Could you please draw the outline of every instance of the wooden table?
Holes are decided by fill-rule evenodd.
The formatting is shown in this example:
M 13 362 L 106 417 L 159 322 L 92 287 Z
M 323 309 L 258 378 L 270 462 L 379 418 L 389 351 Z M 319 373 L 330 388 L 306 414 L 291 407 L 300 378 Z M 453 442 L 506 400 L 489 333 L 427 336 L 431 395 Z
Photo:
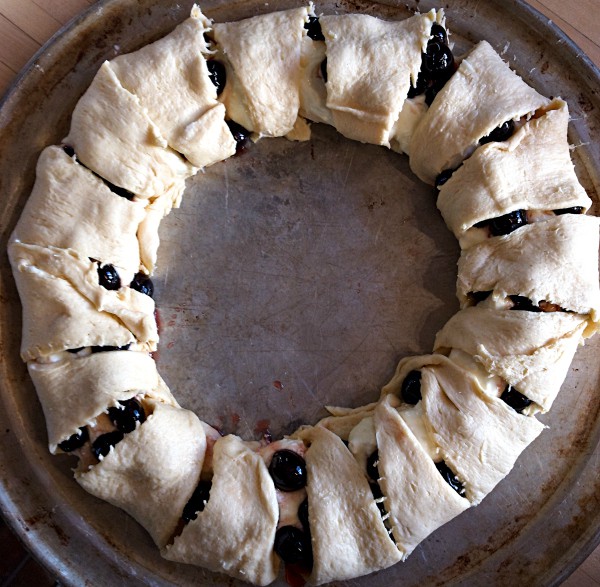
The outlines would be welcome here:
M 75 15 L 92 4 L 95 0 L 0 0 L 0 96 L 4 93 L 15 76 L 44 42 Z M 567 2 L 563 0 L 529 0 L 529 4 L 551 18 L 600 68 L 600 0 L 582 0 Z M 11 534 L 9 530 L 0 519 L 0 585 L 36 585 L 40 587 L 54 584 L 54 580 L 41 569 Z M 600 587 L 600 546 L 563 584 L 564 587 Z

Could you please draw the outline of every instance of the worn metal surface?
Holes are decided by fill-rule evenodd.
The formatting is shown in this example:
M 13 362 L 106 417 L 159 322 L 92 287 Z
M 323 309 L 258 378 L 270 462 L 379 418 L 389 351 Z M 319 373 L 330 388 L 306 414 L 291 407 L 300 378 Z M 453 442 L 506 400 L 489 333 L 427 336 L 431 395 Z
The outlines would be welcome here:
M 406 157 L 343 139 L 330 128 L 315 126 L 313 140 L 302 145 L 281 140 L 262 141 L 244 156 L 216 165 L 189 182 L 183 206 L 164 222 L 156 287 L 161 320 L 160 370 L 181 403 L 224 431 L 255 439 L 268 429 L 277 436 L 324 415 L 323 404 L 360 405 L 374 399 L 401 356 L 430 351 L 435 333 L 458 308 L 453 294 L 458 248 L 435 209 L 434 193 L 410 174 Z M 598 418 L 599 340 L 595 339 L 579 351 L 553 411 L 542 419 L 549 427 L 524 454 L 508 478 L 480 505 L 436 532 L 403 564 L 344 586 L 554 584 L 574 568 L 595 542 L 600 525 L 598 464 L 600 423 Z M 69 457 L 51 457 L 47 452 L 43 416 L 32 385 L 19 358 L 20 306 L 4 252 L 0 260 L 1 297 L 0 316 L 1 340 L 0 482 L 2 510 L 43 561 L 71 585 L 172 584 L 238 585 L 233 580 L 162 560 L 147 534 L 125 514 L 83 492 L 71 478 Z M 103 60 L 132 50 L 165 34 L 188 15 L 191 3 L 114 0 L 93 8 L 44 49 L 16 84 L 0 109 L 0 221 L 3 251 L 33 183 L 36 158 L 43 147 L 59 141 L 67 132 L 70 113 Z M 599 74 L 546 21 L 519 3 L 458 0 L 446 11 L 458 53 L 484 37 L 493 44 L 525 79 L 546 95 L 561 95 L 569 102 L 573 119 L 570 138 L 579 175 L 598 209 L 599 146 L 593 143 L 600 125 Z M 322 12 L 361 11 L 387 18 L 404 18 L 417 6 L 423 12 L 434 2 L 375 3 L 363 2 L 320 2 Z M 202 8 L 219 21 L 297 5 L 290 0 L 267 4 L 255 0 L 240 2 L 206 2 Z

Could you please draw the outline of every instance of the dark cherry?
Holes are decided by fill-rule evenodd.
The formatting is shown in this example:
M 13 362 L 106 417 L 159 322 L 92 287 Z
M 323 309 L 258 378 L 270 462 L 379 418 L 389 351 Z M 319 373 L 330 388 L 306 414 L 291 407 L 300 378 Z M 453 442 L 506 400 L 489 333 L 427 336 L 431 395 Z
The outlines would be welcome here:
M 508 384 L 504 391 L 500 397 L 504 402 L 516 411 L 520 413 L 533 402 L 525 396 Z
M 134 199 L 134 194 L 128 190 L 124 188 L 115 185 L 108 181 L 104 179 L 102 180 L 108 188 L 114 193 L 119 196 L 131 201 Z
M 421 372 L 417 370 L 411 370 L 406 376 L 401 387 L 401 394 L 404 401 L 411 405 L 415 405 L 422 399 L 421 388 Z
M 438 189 L 448 181 L 452 176 L 454 172 L 454 170 L 450 169 L 445 169 L 447 170 L 443 170 L 436 178 L 435 181 L 435 185 Z
M 445 462 L 446 461 L 442 461 L 434 464 L 446 482 L 460 495 L 464 495 L 465 491 L 463 486 L 455 474 L 448 466 Z
M 63 151 L 70 157 L 74 157 L 75 156 L 75 152 L 73 147 L 69 145 L 64 144 L 62 147 Z
M 273 457 L 269 466 L 269 472 L 274 482 L 276 488 L 286 492 L 294 491 L 305 487 L 307 480 L 306 464 L 303 458 L 295 452 L 290 450 L 284 449 L 274 453 Z
M 491 236 L 497 236 L 506 235 L 527 224 L 527 214 L 525 210 L 517 210 L 511 213 L 483 222 L 488 224 Z
M 154 289 L 153 283 L 149 276 L 143 273 L 139 272 L 135 274 L 135 275 L 131 283 L 130 282 L 130 287 L 135 290 L 152 298 L 153 297 Z
M 488 298 L 492 292 L 492 290 L 488 290 L 490 291 L 479 291 L 469 292 L 468 297 L 473 303 L 473 305 L 476 305 L 481 302 Z
M 411 86 L 408 93 L 407 98 L 413 98 L 424 93 L 427 89 L 428 85 L 421 71 L 417 77 L 416 86 Z
M 88 431 L 86 427 L 81 427 L 78 432 L 75 433 L 65 440 L 58 444 L 58 447 L 64 452 L 68 453 L 78 449 L 82 447 L 89 439 L 89 435 Z
M 192 495 L 183 509 L 182 518 L 186 524 L 197 518 L 197 513 L 203 511 L 207 502 L 208 502 L 212 485 L 211 481 L 200 481 L 200 482 L 194 491 Z
M 129 350 L 131 342 L 127 344 L 120 347 L 116 346 L 107 346 L 109 345 L 101 346 L 91 346 L 91 353 L 96 353 L 116 351 L 125 351 Z
M 506 121 L 496 128 L 488 135 L 480 139 L 480 144 L 486 144 L 492 142 L 501 142 L 505 141 L 510 138 L 513 134 L 515 129 L 515 124 L 513 120 Z
M 307 567 L 312 567 L 312 550 L 310 538 L 301 530 L 293 526 L 283 526 L 276 532 L 274 544 L 274 552 L 287 564 L 298 564 Z
M 138 422 L 143 423 L 146 419 L 144 408 L 137 400 L 132 398 L 131 400 L 119 401 L 120 407 L 112 407 L 108 409 L 108 416 L 118 430 L 124 433 L 128 433 L 135 430 Z
M 250 131 L 249 131 L 239 124 L 231 120 L 226 121 L 226 122 L 236 142 L 236 155 L 237 155 L 245 151 L 250 141 Z
M 320 67 L 320 71 L 323 79 L 326 84 L 328 80 L 327 71 L 327 58 L 326 58 L 321 62 Z
M 443 26 L 439 25 L 438 23 L 434 23 L 431 28 L 431 41 L 436 41 L 443 44 L 447 45 L 448 40 L 446 31 Z
M 318 41 L 323 41 L 325 40 L 318 17 L 314 16 L 309 16 L 308 22 L 304 24 L 304 27 L 307 31 L 307 35 L 313 40 Z
M 431 40 L 428 44 L 424 60 L 422 66 L 428 78 L 433 80 L 440 79 L 447 81 L 454 69 L 454 58 L 452 53 L 448 46 L 436 40 Z
M 510 295 L 509 298 L 514 305 L 509 309 L 519 311 L 542 312 L 541 308 L 533 303 L 530 299 L 524 296 L 514 295 Z
M 225 87 L 226 83 L 226 69 L 223 63 L 217 60 L 212 59 L 207 61 L 207 66 L 209 73 L 209 77 L 214 86 L 216 87 L 217 95 L 220 95 L 223 91 Z
M 584 207 L 580 206 L 576 206 L 574 207 L 566 208 L 562 209 L 554 210 L 554 214 L 556 215 L 571 214 L 582 214 L 584 210 Z
M 92 444 L 92 452 L 98 461 L 102 457 L 106 457 L 109 453 L 111 448 L 125 438 L 123 432 L 116 430 L 104 434 L 96 438 Z
M 377 481 L 379 478 L 378 466 L 379 457 L 377 449 L 367 458 L 366 470 L 367 476 L 373 481 Z
M 308 534 L 309 530 L 309 517 L 308 498 L 306 498 L 300 505 L 298 509 L 297 515 L 304 529 Z
M 119 275 L 114 266 L 110 264 L 102 265 L 98 265 L 99 284 L 103 287 L 108 290 L 117 290 L 121 287 L 121 283 Z

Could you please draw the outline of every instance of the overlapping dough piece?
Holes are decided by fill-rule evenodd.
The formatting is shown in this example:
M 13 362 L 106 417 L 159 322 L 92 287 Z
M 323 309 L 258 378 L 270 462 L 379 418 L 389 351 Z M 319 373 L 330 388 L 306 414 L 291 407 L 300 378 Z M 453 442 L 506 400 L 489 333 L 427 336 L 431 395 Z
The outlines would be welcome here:
M 548 211 L 580 206 L 586 210 L 591 206 L 591 201 L 577 179 L 570 156 L 567 131 L 569 117 L 567 103 L 558 99 L 553 101 L 544 115 L 532 120 L 517 130 L 513 136 L 506 141 L 489 143 L 479 148 L 452 176 L 440 189 L 437 205 L 446 223 L 464 247 L 468 245 L 466 232 L 476 223 L 497 217 L 519 209 Z
M 386 498 L 384 505 L 388 513 L 392 532 L 404 560 L 421 541 L 438 528 L 470 507 L 470 502 L 452 489 L 440 474 L 431 458 L 396 409 L 398 402 L 394 395 L 389 395 L 380 402 L 375 411 L 376 436 L 379 455 L 378 469 L 380 476 L 379 484 Z
M 178 205 L 185 186 L 185 179 L 195 173 L 196 169 L 169 147 L 167 141 L 141 104 L 139 99 L 121 85 L 110 63 L 106 61 L 99 70 L 90 86 L 77 104 L 72 115 L 70 132 L 63 142 L 73 147 L 78 158 L 85 165 L 113 184 L 131 192 L 141 199 L 148 199 L 161 196 L 169 199 L 174 205 Z
M 91 424 L 97 416 L 121 401 L 127 400 L 139 394 L 176 406 L 177 403 L 158 374 L 154 360 L 147 353 L 128 351 L 109 351 L 81 357 L 70 355 L 57 362 L 46 363 L 28 362 L 28 369 L 35 386 L 45 414 L 50 452 L 54 454 L 59 443 L 75 433 L 82 426 Z
M 228 117 L 259 136 L 275 137 L 287 135 L 293 128 L 298 117 L 299 105 L 301 42 L 306 33 L 304 26 L 308 19 L 309 7 L 300 8 L 260 15 L 237 22 L 213 24 L 213 35 L 217 45 L 217 58 L 224 60 L 227 70 L 227 84 L 220 98 L 226 106 Z
M 386 21 L 367 15 L 352 14 L 323 16 L 319 19 L 325 40 L 327 62 L 326 105 L 332 112 L 333 123 L 337 130 L 346 137 L 368 143 L 390 146 L 392 129 L 402 110 L 411 84 L 415 86 L 421 65 L 421 55 L 426 49 L 432 25 L 436 20 L 435 9 L 426 14 L 414 16 L 402 21 Z
M 93 258 L 105 263 L 110 263 L 132 275 L 140 269 L 140 255 L 137 237 L 138 227 L 145 215 L 143 204 L 132 202 L 115 194 L 97 177 L 73 158 L 68 156 L 60 147 L 52 146 L 43 150 L 36 166 L 36 182 L 10 241 L 75 250 L 83 256 Z
M 342 580 L 360 576 L 391 566 L 401 559 L 401 554 L 389 536 L 383 523 L 365 474 L 340 438 L 325 428 L 317 426 L 303 429 L 296 435 L 310 444 L 305 456 L 308 480 L 307 489 L 314 564 L 309 580 L 313 584 L 319 585 L 334 580 Z
M 433 185 L 437 176 L 444 170 L 454 169 L 477 148 L 479 140 L 506 121 L 528 115 L 548 104 L 548 100 L 526 84 L 518 75 L 511 71 L 509 67 L 486 41 L 481 41 L 461 63 L 458 69 L 440 92 L 418 125 L 412 137 L 410 149 L 410 167 L 423 182 Z
M 24 360 L 30 360 L 61 351 L 88 346 L 122 346 L 136 341 L 148 350 L 155 350 L 158 339 L 157 327 L 154 316 L 155 305 L 151 298 L 128 287 L 110 291 L 99 285 L 98 264 L 71 250 L 13 242 L 9 247 L 9 255 L 23 307 L 23 331 L 21 347 L 21 354 Z
M 181 153 L 196 167 L 204 167 L 227 158 L 235 153 L 235 141 L 225 122 L 225 107 L 217 99 L 216 89 L 210 78 L 205 58 L 210 56 L 204 36 L 210 29 L 210 24 L 197 5 L 193 6 L 190 17 L 167 36 L 134 52 L 117 57 L 109 63 L 122 86 L 138 98 L 141 106 L 147 110 L 149 118 L 160 130 L 171 148 Z
M 241 580 L 260 585 L 266 585 L 276 578 L 280 561 L 273 552 L 273 544 L 279 515 L 275 487 L 261 456 L 249 448 L 237 437 L 230 435 L 217 440 L 213 448 L 213 475 L 210 497 L 203 511 L 197 514 L 197 519 L 190 522 L 172 544 L 163 549 L 162 554 L 167 559 L 201 566 L 217 572 L 224 572 Z
M 446 354 L 452 349 L 459 349 L 472 356 L 483 365 L 487 372 L 499 376 L 518 391 L 547 411 L 552 404 L 567 374 L 572 358 L 583 337 L 589 334 L 586 330 L 589 320 L 584 316 L 562 312 L 540 313 L 524 311 L 502 310 L 474 306 L 461 310 L 450 319 L 436 336 L 434 351 Z
M 162 548 L 169 540 L 176 529 L 184 507 L 197 485 L 206 449 L 206 440 L 200 421 L 193 413 L 176 406 L 153 402 L 149 403 L 153 405 L 152 412 L 142 424 L 111 449 L 110 453 L 88 471 L 76 473 L 75 478 L 86 491 L 126 511 L 148 531 L 157 545 Z
M 543 300 L 556 304 L 565 309 L 590 316 L 591 321 L 598 322 L 600 313 L 600 295 L 598 265 L 599 225 L 597 217 L 569 214 L 565 214 L 525 226 L 505 236 L 488 239 L 463 251 L 458 264 L 457 293 L 463 307 L 468 304 L 468 294 L 472 292 L 493 291 L 496 296 L 520 295 L 529 298 L 536 305 Z

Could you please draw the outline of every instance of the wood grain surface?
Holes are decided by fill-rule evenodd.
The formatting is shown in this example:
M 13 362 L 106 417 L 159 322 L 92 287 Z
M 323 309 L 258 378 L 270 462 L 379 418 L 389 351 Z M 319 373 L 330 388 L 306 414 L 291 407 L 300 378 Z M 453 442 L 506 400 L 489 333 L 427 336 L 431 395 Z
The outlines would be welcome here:
M 17 74 L 40 47 L 67 22 L 80 12 L 94 4 L 94 0 L 0 0 L 0 95 L 4 94 Z M 600 67 L 600 0 L 529 0 L 530 5 L 543 13 L 556 24 Z M 41 587 L 59 584 L 47 574 L 23 548 L 0 518 L 0 587 L 34 585 Z M 563 583 L 563 587 L 600 587 L 600 547 L 598 547 L 586 561 Z

